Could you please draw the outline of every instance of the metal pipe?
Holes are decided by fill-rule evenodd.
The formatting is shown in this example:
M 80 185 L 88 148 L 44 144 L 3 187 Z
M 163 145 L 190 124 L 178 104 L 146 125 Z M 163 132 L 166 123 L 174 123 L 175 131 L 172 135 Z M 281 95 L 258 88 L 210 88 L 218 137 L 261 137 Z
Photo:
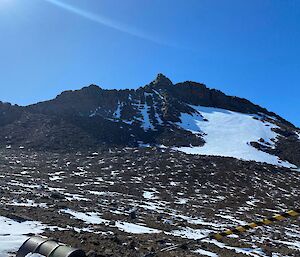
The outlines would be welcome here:
M 25 241 L 18 251 L 16 257 L 24 257 L 30 253 L 37 253 L 43 255 L 47 257 L 86 257 L 86 256 L 83 250 L 77 249 L 58 242 L 57 241 L 42 237 L 38 236 L 34 236 Z

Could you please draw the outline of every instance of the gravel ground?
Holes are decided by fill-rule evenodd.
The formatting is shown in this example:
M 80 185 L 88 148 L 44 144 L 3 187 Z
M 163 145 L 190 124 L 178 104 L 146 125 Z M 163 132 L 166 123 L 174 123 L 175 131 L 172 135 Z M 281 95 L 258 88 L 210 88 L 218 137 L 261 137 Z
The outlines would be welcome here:
M 29 220 L 39 221 L 48 227 L 43 234 L 73 246 L 82 248 L 91 256 L 124 256 L 141 257 L 148 253 L 177 243 L 194 242 L 188 246 L 168 253 L 161 253 L 156 256 L 225 256 L 300 256 L 300 236 L 299 219 L 286 220 L 267 227 L 262 227 L 239 236 L 232 236 L 221 241 L 207 240 L 197 245 L 195 239 L 216 232 L 294 208 L 299 208 L 300 172 L 265 164 L 241 161 L 231 158 L 189 155 L 167 150 L 152 148 L 125 148 L 71 153 L 61 152 L 33 152 L 22 149 L 18 150 L 6 149 L 0 150 L 0 181 L 1 203 L 0 215 L 22 222 Z

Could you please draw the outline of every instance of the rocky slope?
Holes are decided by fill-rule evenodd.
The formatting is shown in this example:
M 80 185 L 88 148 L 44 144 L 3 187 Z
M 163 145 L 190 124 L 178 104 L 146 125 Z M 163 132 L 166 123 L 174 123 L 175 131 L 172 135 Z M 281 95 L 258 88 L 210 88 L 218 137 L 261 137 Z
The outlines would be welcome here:
M 165 149 L 147 148 L 112 148 L 108 150 L 92 152 L 84 151 L 73 153 L 36 152 L 8 149 L 0 150 L 0 190 L 1 194 L 0 225 L 0 256 L 9 257 L 16 255 L 3 254 L 3 250 L 12 252 L 20 247 L 29 233 L 36 233 L 60 240 L 73 246 L 82 248 L 89 253 L 88 257 L 143 257 L 148 253 L 179 243 L 190 242 L 189 247 L 177 249 L 169 253 L 161 253 L 153 257 L 197 257 L 214 256 L 225 257 L 270 256 L 275 257 L 300 256 L 299 218 L 278 222 L 272 225 L 251 230 L 238 236 L 233 235 L 220 242 L 210 239 L 198 244 L 195 240 L 211 233 L 218 232 L 290 209 L 299 208 L 300 173 L 284 168 L 253 162 L 245 162 L 232 158 L 191 155 Z
M 0 145 L 8 147 L 41 150 L 71 150 L 115 146 L 130 146 L 134 147 L 146 144 L 167 147 L 175 147 L 186 152 L 197 152 L 186 148 L 205 146 L 198 153 L 205 154 L 229 156 L 248 160 L 265 161 L 272 164 L 284 163 L 285 166 L 295 167 L 300 165 L 300 150 L 299 129 L 279 116 L 245 99 L 229 96 L 215 89 L 209 89 L 205 85 L 190 81 L 174 84 L 160 73 L 155 80 L 149 84 L 136 90 L 106 90 L 94 85 L 89 86 L 75 91 L 65 91 L 52 100 L 39 103 L 25 107 L 14 106 L 1 103 L 0 108 Z M 228 145 L 228 151 L 220 152 L 215 147 L 224 148 L 223 144 Z M 257 149 L 256 153 L 248 156 L 239 150 L 243 148 L 245 153 Z M 244 129 L 251 126 L 256 133 Z M 214 142 L 208 139 L 214 135 Z M 240 135 L 238 143 L 235 135 Z M 226 136 L 227 142 L 222 141 Z M 203 152 L 207 146 L 211 147 Z M 262 151 L 266 154 L 262 158 Z M 275 156 L 272 161 L 270 155 Z M 219 131 L 213 131 L 215 127 Z

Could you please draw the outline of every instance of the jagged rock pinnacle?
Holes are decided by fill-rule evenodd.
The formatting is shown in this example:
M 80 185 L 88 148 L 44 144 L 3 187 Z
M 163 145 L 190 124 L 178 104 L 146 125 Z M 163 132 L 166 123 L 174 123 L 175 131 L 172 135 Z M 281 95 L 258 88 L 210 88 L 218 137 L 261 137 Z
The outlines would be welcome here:
M 96 91 L 101 90 L 101 87 L 97 86 L 99 85 L 92 84 L 88 86 L 83 88 L 84 89 L 91 90 L 95 90 Z
M 171 80 L 161 73 L 159 73 L 156 78 L 152 83 L 154 86 L 165 87 L 172 86 L 173 84 Z

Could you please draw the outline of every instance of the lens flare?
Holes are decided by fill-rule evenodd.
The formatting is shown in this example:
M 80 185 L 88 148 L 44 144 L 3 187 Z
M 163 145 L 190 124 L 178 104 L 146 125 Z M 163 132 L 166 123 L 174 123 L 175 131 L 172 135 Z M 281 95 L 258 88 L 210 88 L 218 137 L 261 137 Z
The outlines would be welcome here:
M 57 0 L 44 0 L 67 11 L 71 12 L 89 20 L 100 24 L 105 26 L 131 35 L 139 38 L 154 42 L 155 43 L 163 45 L 170 45 L 167 43 L 163 42 L 160 40 L 141 31 L 135 28 L 127 26 L 118 22 L 97 14 L 92 13 L 81 9 L 72 5 L 64 3 L 64 2 Z

